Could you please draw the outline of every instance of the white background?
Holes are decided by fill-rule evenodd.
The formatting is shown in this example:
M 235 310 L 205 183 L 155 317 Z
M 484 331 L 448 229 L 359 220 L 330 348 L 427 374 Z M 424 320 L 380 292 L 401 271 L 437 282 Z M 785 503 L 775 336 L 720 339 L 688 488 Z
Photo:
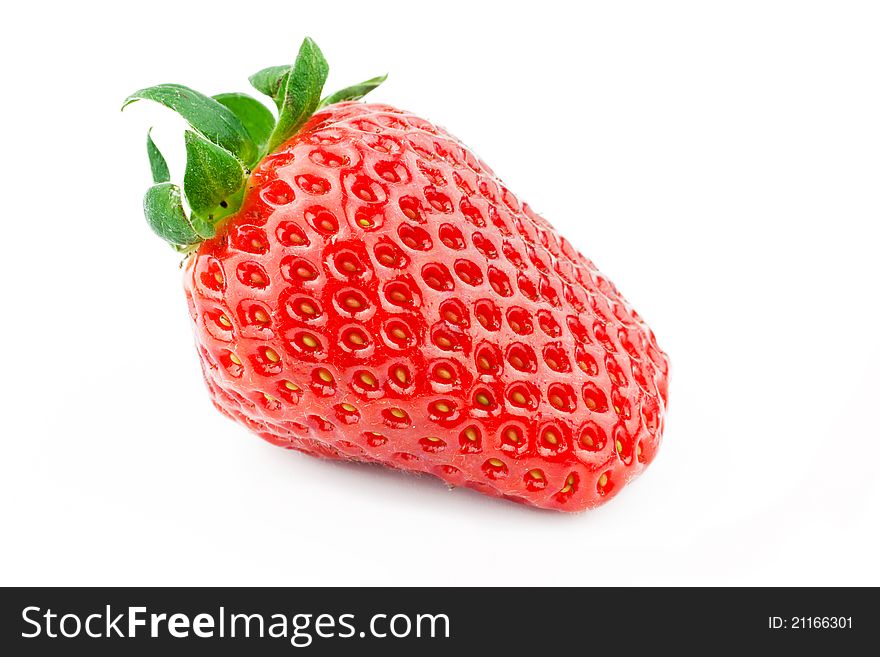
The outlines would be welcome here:
M 698 584 L 880 584 L 880 403 L 880 271 L 880 14 L 874 2 L 365 2 L 286 2 L 11 3 L 5 7 L 2 31 L 2 287 L 0 513 L 0 584 L 316 584 Z M 477 151 L 511 187 L 599 265 L 650 323 L 672 361 L 671 405 L 664 445 L 651 469 L 608 506 L 575 516 L 536 511 L 377 468 L 323 462 L 270 446 L 214 412 L 200 378 L 175 254 L 149 232 L 139 207 L 150 178 L 143 145 L 146 127 L 156 124 L 159 143 L 180 153 L 180 123 L 166 111 L 143 102 L 118 112 L 127 93 L 158 82 L 179 81 L 209 93 L 247 89 L 247 75 L 265 66 L 290 62 L 305 34 L 315 37 L 330 61 L 333 89 L 387 71 L 390 80 L 371 97 L 415 111 L 449 128 Z

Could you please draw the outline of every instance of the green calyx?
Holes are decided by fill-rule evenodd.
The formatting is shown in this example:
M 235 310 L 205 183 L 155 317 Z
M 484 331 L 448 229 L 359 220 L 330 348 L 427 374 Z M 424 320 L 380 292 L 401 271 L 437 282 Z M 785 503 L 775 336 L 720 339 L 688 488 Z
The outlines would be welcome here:
M 164 84 L 137 91 L 126 99 L 123 108 L 138 100 L 151 100 L 177 112 L 190 126 L 185 133 L 186 165 L 183 181 L 183 194 L 189 206 L 189 214 L 185 211 L 180 187 L 172 182 L 166 161 L 148 133 L 147 149 L 154 185 L 148 189 L 143 202 L 145 216 L 152 229 L 178 251 L 189 252 L 204 240 L 214 237 L 219 223 L 240 208 L 249 173 L 264 157 L 296 134 L 318 109 L 335 103 L 360 99 L 384 81 L 386 76 L 377 77 L 321 98 L 329 68 L 319 48 L 310 38 L 305 38 L 293 65 L 268 67 L 250 77 L 250 83 L 259 91 L 272 99 L 277 109 L 277 117 L 262 103 L 244 93 L 226 93 L 209 97 L 182 85 Z

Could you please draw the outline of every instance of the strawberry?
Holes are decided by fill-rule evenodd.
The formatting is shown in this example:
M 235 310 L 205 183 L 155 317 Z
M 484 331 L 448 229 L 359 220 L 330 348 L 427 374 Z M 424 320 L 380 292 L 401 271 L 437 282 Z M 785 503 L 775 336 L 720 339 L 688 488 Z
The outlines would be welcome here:
M 145 214 L 154 231 L 186 256 L 184 284 L 204 376 L 216 408 L 271 443 L 321 457 L 376 462 L 409 471 L 432 473 L 449 483 L 544 508 L 575 512 L 607 501 L 652 461 L 659 446 L 667 400 L 668 362 L 650 330 L 610 282 L 543 219 L 522 202 L 469 149 L 442 128 L 393 106 L 356 102 L 385 78 L 376 78 L 321 99 L 328 66 L 316 45 L 306 38 L 293 67 L 266 68 L 250 80 L 277 103 L 279 117 L 245 94 L 223 94 L 212 99 L 180 85 L 161 85 L 138 91 L 126 103 L 146 98 L 176 110 L 188 123 L 183 189 L 189 213 L 158 149 L 148 135 L 147 145 L 155 183 L 144 199 Z

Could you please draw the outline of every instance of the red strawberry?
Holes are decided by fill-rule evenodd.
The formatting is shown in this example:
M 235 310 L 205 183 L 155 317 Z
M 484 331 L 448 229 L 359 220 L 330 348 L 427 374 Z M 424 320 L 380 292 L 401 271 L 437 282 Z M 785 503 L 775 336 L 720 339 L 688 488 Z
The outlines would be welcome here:
M 651 462 L 660 443 L 667 397 L 667 360 L 649 329 L 606 278 L 542 218 L 518 200 L 468 148 L 433 123 L 389 106 L 354 102 L 384 79 L 379 77 L 318 102 L 328 68 L 316 46 L 307 38 L 293 67 L 266 68 L 251 81 L 277 101 L 279 119 L 247 95 L 227 94 L 212 100 L 184 87 L 163 84 L 134 94 L 176 108 L 190 123 L 184 188 L 192 213 L 187 217 L 160 153 L 147 139 L 155 181 L 144 202 L 147 218 L 158 233 L 187 255 L 184 281 L 205 378 L 217 408 L 272 443 L 319 456 L 377 462 L 405 470 L 432 473 L 453 484 L 545 508 L 577 512 L 609 499 Z

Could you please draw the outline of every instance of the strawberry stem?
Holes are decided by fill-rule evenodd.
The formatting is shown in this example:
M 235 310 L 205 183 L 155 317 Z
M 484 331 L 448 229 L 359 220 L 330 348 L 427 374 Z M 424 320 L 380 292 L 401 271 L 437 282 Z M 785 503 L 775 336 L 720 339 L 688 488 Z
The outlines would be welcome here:
M 151 100 L 175 111 L 190 124 L 185 134 L 187 159 L 182 196 L 180 187 L 172 182 L 166 161 L 148 133 L 147 149 L 154 185 L 148 189 L 144 199 L 144 213 L 152 230 L 179 252 L 190 252 L 202 241 L 214 237 L 219 224 L 240 208 L 248 176 L 265 156 L 296 135 L 317 109 L 334 103 L 360 99 L 384 81 L 387 76 L 380 76 L 343 89 L 322 99 L 321 95 L 329 70 L 326 60 L 315 42 L 306 37 L 293 65 L 269 67 L 250 77 L 251 84 L 274 101 L 278 111 L 278 120 L 262 103 L 244 93 L 227 93 L 209 97 L 179 84 L 162 84 L 137 91 L 125 100 L 123 108 L 138 100 Z M 191 212 L 187 214 L 183 202 L 184 196 Z

